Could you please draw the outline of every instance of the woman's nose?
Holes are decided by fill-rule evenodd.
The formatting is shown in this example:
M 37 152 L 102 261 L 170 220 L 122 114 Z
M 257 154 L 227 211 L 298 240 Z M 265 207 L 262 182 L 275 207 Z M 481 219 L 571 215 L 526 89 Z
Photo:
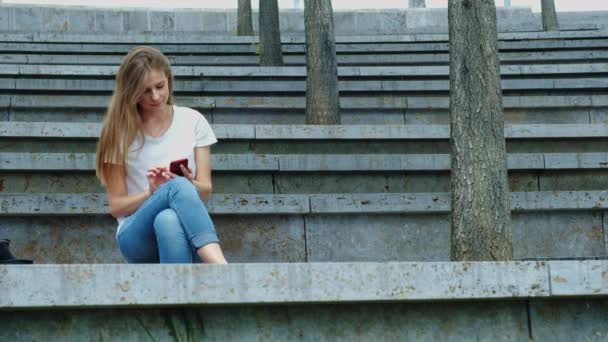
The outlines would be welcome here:
M 160 98 L 160 93 L 158 91 L 154 90 L 152 92 L 152 98 L 155 102 L 156 101 Z

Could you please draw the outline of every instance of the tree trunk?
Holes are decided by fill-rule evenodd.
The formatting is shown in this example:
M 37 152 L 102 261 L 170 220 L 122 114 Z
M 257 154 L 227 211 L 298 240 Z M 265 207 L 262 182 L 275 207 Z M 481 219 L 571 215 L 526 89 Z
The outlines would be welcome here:
M 557 15 L 555 7 L 554 0 L 541 0 L 542 22 L 544 31 L 559 31 L 559 27 Z
M 449 0 L 448 7 L 450 64 L 450 102 L 451 194 L 452 201 L 451 222 L 452 230 L 451 253 L 452 260 L 510 260 L 512 256 L 512 242 L 510 208 L 510 195 L 508 185 L 501 84 L 497 51 L 496 9 L 493 0 Z
M 253 30 L 252 17 L 251 0 L 238 0 L 238 11 L 237 34 L 239 36 L 253 36 L 254 34 Z
M 280 37 L 279 12 L 277 0 L 259 0 L 259 21 L 260 43 L 260 47 L 259 51 L 260 55 L 260 64 L 263 66 L 282 66 L 283 64 L 281 42 Z
M 426 0 L 409 0 L 408 7 L 409 8 L 426 8 L 425 1 Z
M 332 4 L 330 0 L 306 0 L 304 9 L 306 50 L 306 68 L 307 72 L 306 89 L 306 123 L 320 125 L 340 124 L 338 80 Z

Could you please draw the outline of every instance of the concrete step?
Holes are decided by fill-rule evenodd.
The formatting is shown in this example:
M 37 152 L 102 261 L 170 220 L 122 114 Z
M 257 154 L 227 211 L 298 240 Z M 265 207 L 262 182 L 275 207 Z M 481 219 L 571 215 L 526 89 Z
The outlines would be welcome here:
M 340 172 L 361 171 L 373 172 L 386 171 L 450 171 L 450 154 L 306 154 L 284 155 L 234 154 L 212 154 L 211 159 L 214 171 L 235 172 L 243 171 L 302 172 L 325 172 L 336 171 Z M 57 171 L 93 171 L 95 164 L 95 154 L 77 153 L 22 153 L 0 152 L 0 171 L 17 170 L 32 171 L 36 170 Z M 507 167 L 511 170 L 578 169 L 599 169 L 608 168 L 608 153 L 519 153 L 507 155 Z
M 18 42 L 25 43 L 29 42 L 48 43 L 64 43 L 147 44 L 154 43 L 167 45 L 174 44 L 186 45 L 199 44 L 250 44 L 259 42 L 259 36 L 213 35 L 204 35 L 184 34 L 184 32 L 176 32 L 162 31 L 160 32 L 132 32 L 128 35 L 113 33 L 97 33 L 93 34 L 50 32 L 31 32 L 27 33 L 21 32 L 17 33 L 5 32 L 0 33 L 0 42 Z M 554 40 L 593 39 L 608 38 L 608 31 L 604 30 L 588 29 L 578 31 L 566 30 L 550 32 L 541 31 L 519 32 L 498 32 L 499 41 Z M 393 35 L 389 34 L 375 35 L 336 35 L 337 44 L 352 43 L 389 43 L 399 42 L 406 43 L 448 41 L 449 35 L 444 33 L 422 34 Z M 305 37 L 301 35 L 281 35 L 281 41 L 285 44 L 305 44 Z
M 289 155 L 221 154 L 212 154 L 212 174 L 214 181 L 214 192 L 220 194 L 242 193 L 246 194 L 351 193 L 381 192 L 386 193 L 429 191 L 450 191 L 449 169 L 450 157 L 445 154 L 401 154 L 381 155 L 362 154 L 339 155 L 333 154 L 313 155 L 307 154 Z M 0 153 L 0 176 L 3 192 L 49 193 L 66 192 L 77 193 L 104 192 L 94 175 L 94 154 L 70 153 Z M 508 159 L 510 187 L 511 191 L 548 191 L 608 189 L 608 152 L 598 153 L 551 153 L 509 154 Z
M 601 272 L 606 269 L 605 261 L 552 261 L 548 262 L 464 263 L 378 263 L 228 265 L 224 266 L 198 265 L 93 265 L 3 266 L 0 289 L 7 291 L 0 304 L 0 339 L 10 341 L 22 339 L 35 340 L 57 339 L 142 341 L 152 339 L 161 341 L 214 340 L 230 341 L 259 340 L 329 340 L 342 341 L 365 340 L 498 340 L 507 336 L 514 340 L 552 340 L 556 335 L 571 340 L 591 340 L 606 334 L 607 316 Z M 570 328 L 573 314 L 579 323 L 575 329 Z M 42 277 L 43 281 L 34 282 L 25 280 Z
M 448 65 L 450 56 L 446 53 L 385 53 L 379 54 L 371 52 L 367 54 L 347 54 L 343 53 L 337 54 L 337 62 L 339 66 L 422 65 Z M 608 50 L 582 50 L 501 52 L 499 56 L 501 65 L 516 64 L 537 64 L 546 63 L 550 61 L 556 63 L 569 63 L 604 62 L 608 61 Z M 0 64 L 35 64 L 58 65 L 119 65 L 124 54 L 80 54 L 76 53 L 66 54 L 47 54 L 40 53 L 4 53 L 0 58 Z M 254 53 L 249 54 L 229 55 L 219 54 L 185 55 L 176 55 L 166 54 L 172 66 L 199 66 L 212 65 L 235 66 L 259 66 L 259 57 Z M 304 54 L 283 55 L 284 64 L 290 66 L 302 66 L 306 63 Z
M 301 96 L 177 96 L 175 100 L 178 105 L 192 107 L 202 112 L 211 123 L 220 124 L 303 124 L 305 120 L 305 98 Z M 343 123 L 350 125 L 404 125 L 448 124 L 449 96 L 429 96 L 401 95 L 399 96 L 341 96 L 340 102 Z M 507 95 L 502 98 L 506 123 L 514 124 L 591 124 L 608 122 L 606 110 L 608 106 L 608 95 L 546 95 L 528 96 Z M 110 98 L 105 95 L 51 95 L 21 94 L 19 95 L 0 95 L 0 121 L 16 121 L 93 122 L 101 122 Z
M 240 66 L 223 68 L 196 66 L 180 66 L 173 69 L 175 77 L 211 78 L 226 77 L 250 78 L 263 77 L 273 77 L 306 78 L 306 69 L 302 67 L 261 67 L 257 66 L 253 67 Z M 106 79 L 112 79 L 118 70 L 118 66 L 108 66 L 98 65 L 94 66 L 78 65 L 38 65 L 0 64 L 0 75 L 6 76 L 33 77 L 51 76 L 56 77 L 64 76 L 75 77 L 92 77 Z M 358 79 L 377 77 L 449 77 L 449 66 L 379 66 L 377 67 L 338 67 L 338 75 L 345 78 L 353 77 Z M 557 75 L 582 74 L 586 75 L 591 74 L 603 75 L 608 73 L 608 66 L 604 63 L 556 64 L 518 65 L 504 65 L 500 67 L 501 75 L 513 77 L 528 75 L 544 76 Z
M 266 125 L 212 124 L 212 128 L 217 138 L 221 140 L 254 140 L 258 141 L 273 140 L 299 141 L 304 140 L 439 140 L 449 139 L 450 134 L 448 125 Z M 54 122 L 0 122 L 0 138 L 46 138 L 69 139 L 98 138 L 102 125 L 98 123 Z M 569 139 L 602 138 L 608 137 L 608 124 L 528 124 L 526 125 L 506 125 L 504 132 L 506 139 Z
M 392 301 L 499 299 L 510 299 L 576 296 L 600 297 L 608 294 L 601 272 L 608 270 L 608 262 L 596 260 L 590 261 L 426 263 L 330 263 L 234 265 L 56 265 L 0 266 L 0 270 L 4 275 L 0 288 L 6 295 L 0 299 L 2 309 L 87 308 L 202 304 L 206 305 L 249 304 L 279 304 Z M 24 284 L 20 282 L 33 276 L 45 280 Z M 181 288 L 180 293 L 166 293 L 167 288 Z M 235 284 L 235 277 L 242 280 Z
M 173 91 L 178 95 L 191 93 L 200 94 L 276 94 L 297 93 L 304 94 L 306 90 L 306 81 L 289 79 L 253 79 L 248 80 L 212 79 L 202 77 L 198 79 L 175 79 Z M 22 93 L 26 92 L 45 93 L 51 93 L 60 91 L 64 94 L 77 93 L 106 93 L 111 94 L 114 89 L 115 84 L 114 80 L 93 78 L 89 77 L 76 79 L 66 76 L 59 78 L 40 77 L 33 78 L 0 77 L 0 90 Z M 588 74 L 565 78 L 554 78 L 529 76 L 522 78 L 502 80 L 502 89 L 504 94 L 525 92 L 525 94 L 555 92 L 571 94 L 596 90 L 603 91 L 608 88 L 608 77 L 601 74 Z M 436 79 L 432 80 L 395 80 L 385 77 L 385 79 L 363 80 L 350 80 L 344 79 L 339 82 L 339 89 L 342 94 L 368 94 L 414 93 L 433 94 L 449 92 L 449 80 Z
M 34 52 L 53 53 L 124 54 L 132 47 L 143 44 L 153 46 L 170 55 L 177 54 L 183 55 L 192 54 L 257 54 L 257 43 L 218 44 L 213 42 L 205 43 L 197 42 L 189 44 L 181 44 L 173 42 L 160 44 L 153 41 L 138 44 L 131 41 L 124 43 L 103 43 L 103 39 L 99 37 L 99 40 L 82 43 L 50 43 L 37 41 L 33 42 L 0 42 L 0 50 L 4 53 L 30 53 Z M 441 52 L 447 53 L 449 49 L 447 40 L 425 40 L 413 42 L 406 42 L 389 40 L 384 42 L 348 42 L 336 44 L 336 53 L 372 53 Z M 547 39 L 498 41 L 499 52 L 514 51 L 568 50 L 591 49 L 604 49 L 608 47 L 608 41 L 606 37 L 590 38 L 583 37 L 575 39 Z M 306 51 L 302 42 L 293 44 L 283 41 L 282 50 L 283 54 L 302 54 Z M 125 36 L 126 39 L 133 39 L 131 35 Z
M 414 194 L 292 195 L 288 196 L 266 195 L 215 195 L 209 205 L 214 223 L 222 242 L 222 248 L 230 262 L 327 262 L 378 261 L 449 261 L 449 246 L 451 241 L 448 194 Z M 56 195 L 2 194 L 1 201 L 0 235 L 12 239 L 11 248 L 16 255 L 33 259 L 38 263 L 124 263 L 115 238 L 117 221 L 108 215 L 100 195 Z M 513 193 L 512 234 L 515 258 L 580 257 L 606 256 L 608 248 L 604 233 L 607 229 L 606 191 L 574 192 Z
M 219 215 L 284 214 L 324 214 L 375 213 L 379 214 L 398 213 L 448 213 L 451 205 L 448 193 L 395 194 L 358 194 L 264 195 L 219 194 L 213 196 L 207 205 L 210 213 Z M 106 194 L 50 194 L 2 193 L 0 197 L 0 215 L 89 215 L 104 214 L 108 213 Z M 532 192 L 512 192 L 512 211 L 596 210 L 608 209 L 608 191 Z

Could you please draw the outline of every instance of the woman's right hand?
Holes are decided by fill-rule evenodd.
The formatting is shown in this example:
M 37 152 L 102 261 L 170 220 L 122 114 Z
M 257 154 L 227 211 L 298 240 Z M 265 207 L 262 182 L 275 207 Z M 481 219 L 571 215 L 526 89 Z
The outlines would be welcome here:
M 154 193 L 158 187 L 173 178 L 170 171 L 167 167 L 156 167 L 148 170 L 147 175 L 149 186 L 150 194 Z

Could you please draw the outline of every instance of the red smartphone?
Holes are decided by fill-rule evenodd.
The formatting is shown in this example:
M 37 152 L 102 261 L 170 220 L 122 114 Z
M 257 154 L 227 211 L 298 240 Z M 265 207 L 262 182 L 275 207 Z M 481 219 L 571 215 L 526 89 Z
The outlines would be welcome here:
M 170 163 L 170 172 L 171 172 L 179 176 L 184 176 L 184 175 L 180 167 L 180 165 L 184 165 L 184 166 L 187 170 L 188 166 L 188 160 L 189 159 L 185 158 L 183 159 L 175 160 Z

